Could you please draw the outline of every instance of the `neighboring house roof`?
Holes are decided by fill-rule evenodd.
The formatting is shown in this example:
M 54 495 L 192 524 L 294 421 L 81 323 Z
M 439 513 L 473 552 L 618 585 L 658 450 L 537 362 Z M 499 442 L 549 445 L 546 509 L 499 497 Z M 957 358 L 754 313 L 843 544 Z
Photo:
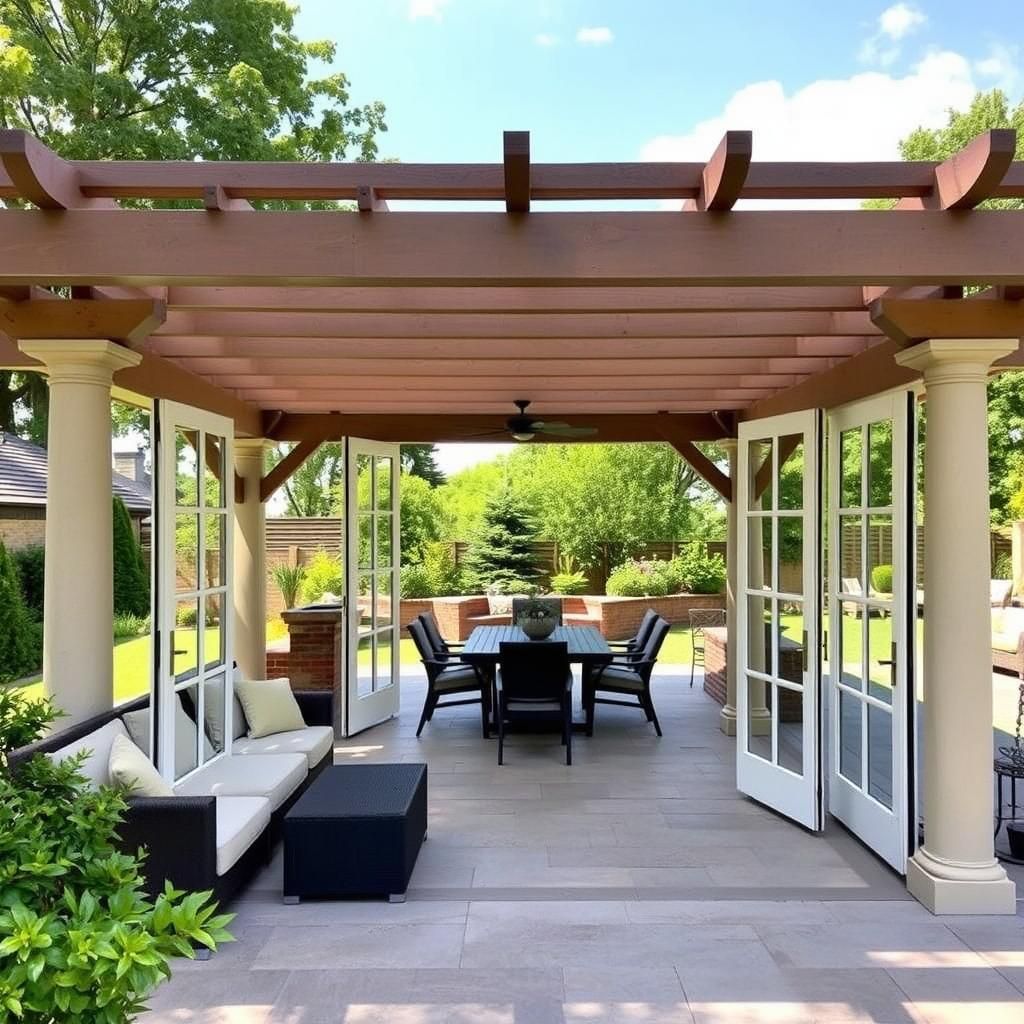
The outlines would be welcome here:
M 47 452 L 45 448 L 7 433 L 0 432 L 0 505 L 31 506 L 45 506 L 47 489 Z M 112 492 L 122 499 L 130 512 L 141 515 L 149 515 L 151 508 L 151 493 L 148 485 L 112 471 Z

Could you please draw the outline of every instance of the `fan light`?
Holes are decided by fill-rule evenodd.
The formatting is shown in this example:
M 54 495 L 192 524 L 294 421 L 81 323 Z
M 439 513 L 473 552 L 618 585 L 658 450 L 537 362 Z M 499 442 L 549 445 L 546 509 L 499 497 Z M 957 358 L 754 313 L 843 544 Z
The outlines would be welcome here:
M 513 432 L 511 435 L 514 440 L 519 441 L 528 441 L 533 439 L 535 435 L 533 432 Z

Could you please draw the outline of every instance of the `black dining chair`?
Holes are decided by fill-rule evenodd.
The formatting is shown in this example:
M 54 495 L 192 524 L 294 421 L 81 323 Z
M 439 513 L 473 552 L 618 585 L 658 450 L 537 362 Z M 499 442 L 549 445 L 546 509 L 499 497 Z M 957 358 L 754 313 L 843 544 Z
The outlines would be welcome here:
M 499 663 L 496 677 L 498 745 L 498 764 L 502 766 L 506 724 L 521 721 L 557 721 L 561 724 L 562 742 L 566 749 L 566 765 L 572 765 L 572 701 L 573 681 L 566 642 L 504 642 L 499 645 Z
M 431 721 L 436 709 L 480 703 L 484 738 L 490 737 L 490 684 L 475 667 L 454 661 L 437 658 L 422 622 L 417 619 L 410 622 L 407 627 L 427 673 L 427 692 L 416 735 L 420 736 L 426 722 Z M 475 697 L 441 702 L 441 698 L 464 693 L 477 693 Z
M 562 599 L 558 597 L 544 597 L 542 598 L 513 598 L 511 609 L 511 620 L 513 625 L 518 625 L 520 616 L 528 605 L 542 604 L 550 608 L 558 626 L 563 625 L 563 606 Z
M 595 708 L 597 703 L 630 707 L 638 707 L 645 712 L 648 721 L 653 724 L 657 735 L 661 738 L 662 732 L 654 707 L 650 689 L 651 674 L 662 646 L 671 626 L 664 618 L 658 617 L 643 649 L 623 656 L 618 660 L 596 667 L 584 677 L 583 692 L 583 702 L 586 715 L 586 731 L 588 736 L 593 735 Z M 598 691 L 634 697 L 636 701 L 597 697 Z
M 424 627 L 430 644 L 439 660 L 444 660 L 449 658 L 458 657 L 457 652 L 464 644 L 444 640 L 441 633 L 435 616 L 433 612 L 422 612 L 417 617 Z
M 659 616 L 653 609 L 648 608 L 645 612 L 634 636 L 622 641 L 607 641 L 609 648 L 624 648 L 626 652 L 631 652 L 641 650 L 645 644 Z

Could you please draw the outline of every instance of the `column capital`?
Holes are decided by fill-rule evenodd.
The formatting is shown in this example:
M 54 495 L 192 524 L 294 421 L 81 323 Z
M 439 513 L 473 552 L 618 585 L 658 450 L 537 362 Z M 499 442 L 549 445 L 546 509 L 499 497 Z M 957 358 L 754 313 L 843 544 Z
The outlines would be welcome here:
M 142 355 L 124 346 L 108 340 L 90 339 L 35 339 L 18 341 L 19 349 L 27 355 L 39 360 L 47 370 L 50 384 L 61 383 L 93 384 L 110 387 L 115 371 L 139 365 L 142 360 Z
M 1019 339 L 951 339 L 943 338 L 926 340 L 895 354 L 895 360 L 902 366 L 921 371 L 926 384 L 985 381 L 989 368 L 994 362 L 1019 348 Z
M 275 442 L 266 438 L 235 437 L 233 443 L 236 458 L 257 457 L 262 458 L 263 454 L 273 446 Z

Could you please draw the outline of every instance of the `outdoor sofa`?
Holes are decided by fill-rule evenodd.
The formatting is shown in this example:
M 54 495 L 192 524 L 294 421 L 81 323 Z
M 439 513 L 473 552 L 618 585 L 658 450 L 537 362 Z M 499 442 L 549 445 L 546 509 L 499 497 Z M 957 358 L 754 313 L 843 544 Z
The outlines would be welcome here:
M 992 608 L 992 667 L 1013 672 L 1024 683 L 1024 608 L 1008 607 Z
M 284 814 L 333 758 L 333 693 L 327 690 L 294 691 L 307 728 L 253 739 L 247 737 L 242 705 L 234 698 L 235 736 L 232 753 L 207 763 L 175 784 L 173 797 L 131 797 L 119 834 L 125 850 L 147 849 L 144 871 L 147 892 L 159 893 L 167 879 L 178 888 L 195 891 L 212 890 L 218 899 L 226 902 L 269 858 L 274 839 L 279 835 Z M 9 768 L 13 771 L 38 752 L 60 757 L 90 750 L 82 771 L 94 786 L 107 783 L 110 752 L 116 735 L 132 737 L 128 725 L 136 726 L 149 712 L 148 694 L 55 733 L 10 755 Z

